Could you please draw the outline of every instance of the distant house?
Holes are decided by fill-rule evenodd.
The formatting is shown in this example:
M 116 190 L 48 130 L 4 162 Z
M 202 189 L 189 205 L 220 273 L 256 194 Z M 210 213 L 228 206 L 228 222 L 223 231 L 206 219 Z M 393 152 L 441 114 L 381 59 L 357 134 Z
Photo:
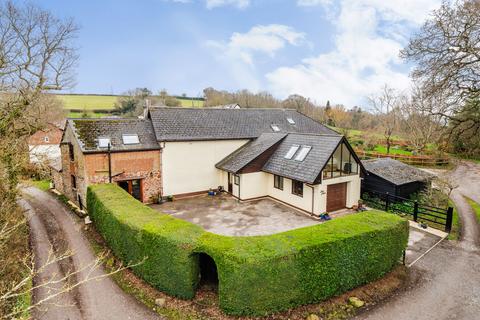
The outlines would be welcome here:
M 61 154 L 60 149 L 60 143 L 62 136 L 65 123 L 64 121 L 62 122 L 50 123 L 43 129 L 38 131 L 28 138 L 30 163 L 35 163 L 46 163 L 45 164 L 56 163 L 60 157 Z
M 429 186 L 434 176 L 424 171 L 396 160 L 389 158 L 378 158 L 380 159 L 364 160 L 362 162 L 368 174 L 362 181 L 362 192 L 372 192 L 389 193 L 389 194 L 407 198 L 412 194 L 417 192 Z
M 210 189 L 222 189 L 241 200 L 247 200 L 268 197 L 314 215 L 356 205 L 360 197 L 360 177 L 364 170 L 357 156 L 343 136 L 295 110 L 273 109 L 176 108 L 150 107 L 144 120 L 134 119 L 70 119 L 67 124 L 61 146 L 62 156 L 63 192 L 75 202 L 84 204 L 88 184 L 104 183 L 110 179 L 142 202 L 151 202 L 156 195 L 181 197 L 205 194 Z

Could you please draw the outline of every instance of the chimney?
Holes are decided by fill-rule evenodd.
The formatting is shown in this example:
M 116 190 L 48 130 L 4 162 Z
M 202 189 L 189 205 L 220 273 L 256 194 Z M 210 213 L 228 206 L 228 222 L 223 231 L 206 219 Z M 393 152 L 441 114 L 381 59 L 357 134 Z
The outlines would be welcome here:
M 149 99 L 145 99 L 144 102 L 143 115 L 143 119 L 147 119 L 148 115 L 148 111 L 150 107 L 150 101 Z

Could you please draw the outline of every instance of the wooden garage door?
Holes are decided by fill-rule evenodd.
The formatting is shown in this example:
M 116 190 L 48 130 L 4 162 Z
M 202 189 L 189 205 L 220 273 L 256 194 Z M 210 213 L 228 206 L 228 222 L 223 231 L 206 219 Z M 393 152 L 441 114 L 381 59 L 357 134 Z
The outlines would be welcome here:
M 327 212 L 330 212 L 341 209 L 346 207 L 346 200 L 347 184 L 345 183 L 341 183 L 337 184 L 329 185 L 327 187 Z

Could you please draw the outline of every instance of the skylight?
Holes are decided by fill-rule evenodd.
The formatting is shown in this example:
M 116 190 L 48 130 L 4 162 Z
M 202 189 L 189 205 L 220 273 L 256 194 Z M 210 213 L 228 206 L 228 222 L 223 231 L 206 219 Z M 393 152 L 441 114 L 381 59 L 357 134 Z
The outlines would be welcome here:
M 287 118 L 288 123 L 294 125 L 295 123 L 296 122 L 292 119 L 294 118 Z
M 302 146 L 302 147 L 298 153 L 295 158 L 296 161 L 303 161 L 306 157 L 312 148 L 311 146 Z
M 123 144 L 127 145 L 134 144 L 139 144 L 139 139 L 137 134 L 123 134 L 122 136 Z
M 294 144 L 289 150 L 286 154 L 285 157 L 287 159 L 292 159 L 292 158 L 297 151 L 300 147 L 300 145 Z
M 110 143 L 110 138 L 105 138 L 106 137 L 102 138 L 98 138 L 98 147 L 103 148 L 107 148 Z
M 271 127 L 273 131 L 277 132 L 281 131 L 280 130 L 279 126 L 275 124 L 271 124 Z

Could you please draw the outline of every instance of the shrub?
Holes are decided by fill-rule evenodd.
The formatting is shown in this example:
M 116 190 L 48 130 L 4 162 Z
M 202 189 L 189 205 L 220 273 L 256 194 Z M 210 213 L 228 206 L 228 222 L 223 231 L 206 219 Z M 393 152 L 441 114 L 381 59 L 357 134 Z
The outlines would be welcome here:
M 134 272 L 156 288 L 169 294 L 183 298 L 193 298 L 198 277 L 198 261 L 192 254 L 197 242 L 198 237 L 204 232 L 200 227 L 182 220 L 174 218 L 168 215 L 163 215 L 135 200 L 124 190 L 112 184 L 89 186 L 87 193 L 87 206 L 91 217 L 97 229 L 101 233 L 116 256 L 126 263 L 137 263 L 145 258 L 147 259 L 142 263 L 132 268 Z
M 218 270 L 220 307 L 230 315 L 264 315 L 303 304 L 317 302 L 378 278 L 388 272 L 398 262 L 407 243 L 408 233 L 408 222 L 394 215 L 375 211 L 366 212 L 335 219 L 326 223 L 267 236 L 237 237 L 222 236 L 207 232 L 197 226 L 154 211 L 130 197 L 121 188 L 111 185 L 98 185 L 88 187 L 88 208 L 94 222 L 116 255 L 125 261 L 137 261 L 148 255 L 147 262 L 133 269 L 139 276 L 156 287 L 170 294 L 186 298 L 193 297 L 199 276 L 198 255 L 204 252 L 214 259 Z

